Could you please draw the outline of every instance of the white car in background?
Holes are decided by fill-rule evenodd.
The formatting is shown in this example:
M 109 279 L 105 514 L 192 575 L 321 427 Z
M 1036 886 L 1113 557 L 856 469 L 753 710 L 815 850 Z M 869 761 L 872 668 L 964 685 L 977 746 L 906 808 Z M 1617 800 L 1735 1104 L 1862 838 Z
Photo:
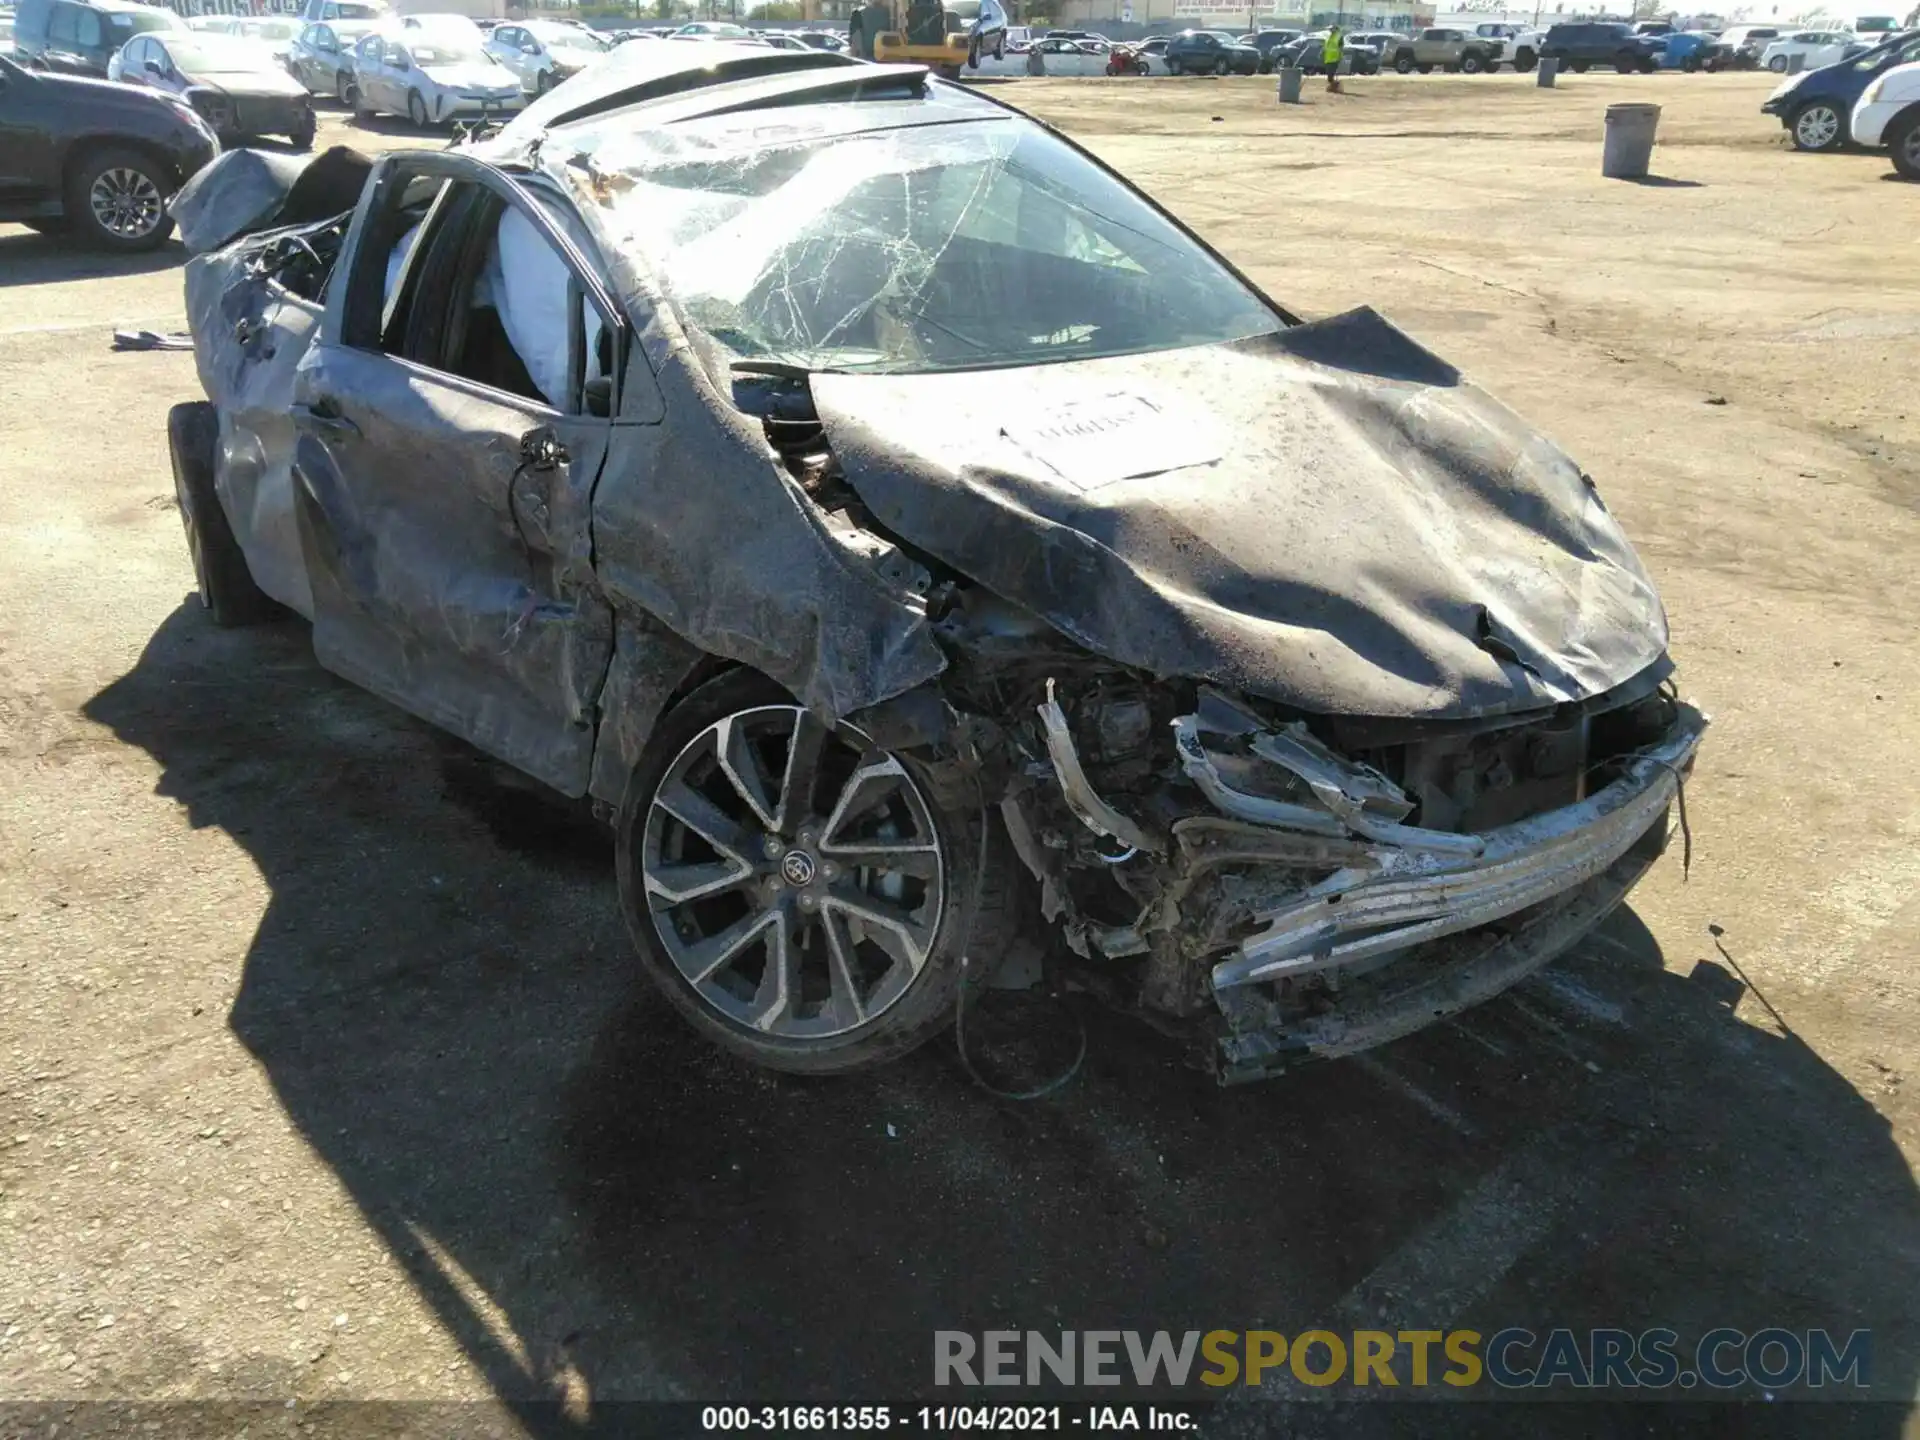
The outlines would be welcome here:
M 1112 48 L 1110 42 L 1096 38 L 1050 37 L 1034 41 L 1025 49 L 1016 53 L 1010 49 L 1001 56 L 982 54 L 976 72 L 985 76 L 1001 75 L 1013 76 L 1029 74 L 1029 57 L 1038 53 L 1046 76 L 1104 76 Z M 1164 69 L 1164 59 L 1158 67 Z
M 502 22 L 489 33 L 483 49 L 499 64 L 519 76 L 525 93 L 541 95 L 602 57 L 611 47 L 589 29 L 564 23 L 538 19 L 521 22 Z
M 1920 61 L 1892 67 L 1870 83 L 1852 111 L 1850 128 L 1855 142 L 1866 147 L 1886 147 L 1897 172 L 1908 180 L 1920 181 Z
M 403 21 L 385 24 L 362 38 L 354 48 L 355 110 L 362 119 L 381 112 L 403 116 L 418 128 L 518 111 L 525 104 L 521 79 L 487 55 L 481 30 L 465 16 L 411 16 Z
M 1793 55 L 1804 56 L 1804 70 L 1811 70 L 1838 63 L 1854 53 L 1868 49 L 1868 45 L 1851 32 L 1831 31 L 1799 31 L 1772 41 L 1763 50 L 1759 61 L 1764 67 L 1778 74 L 1788 73 Z

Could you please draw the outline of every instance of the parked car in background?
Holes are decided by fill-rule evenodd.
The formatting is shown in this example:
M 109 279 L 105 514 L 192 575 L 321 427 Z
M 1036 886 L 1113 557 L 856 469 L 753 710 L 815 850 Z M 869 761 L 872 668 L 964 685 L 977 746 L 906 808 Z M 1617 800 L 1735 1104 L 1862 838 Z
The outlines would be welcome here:
M 15 14 L 14 50 L 29 68 L 105 79 L 112 56 L 134 35 L 160 30 L 185 30 L 184 22 L 171 11 L 123 0 L 22 0 Z
M 287 65 L 289 71 L 311 94 L 329 97 L 350 105 L 355 95 L 354 46 L 375 27 L 376 22 L 364 21 L 313 22 L 303 28 L 290 48 Z
M 1545 35 L 1544 29 L 1523 27 L 1511 24 L 1490 22 L 1476 25 L 1473 32 L 1479 38 L 1499 41 L 1501 47 L 1496 59 L 1496 64 L 1511 64 L 1517 72 L 1531 71 L 1537 63 L 1540 47 Z
M 322 23 L 345 22 L 360 24 L 373 24 L 392 18 L 392 10 L 385 0 L 305 0 L 299 18 L 308 23 Z
M 1503 42 L 1497 38 L 1481 37 L 1459 29 L 1429 27 L 1400 39 L 1389 57 L 1383 56 L 1381 60 L 1403 75 L 1416 69 L 1427 74 L 1436 68 L 1465 73 L 1482 73 L 1496 68 Z
M 284 68 L 294 42 L 302 28 L 301 22 L 291 17 L 266 15 L 233 17 L 226 21 L 224 32 L 263 46 L 270 51 Z
M 1766 45 L 1781 37 L 1781 29 L 1771 26 L 1735 25 L 1721 31 L 1718 39 L 1702 53 L 1702 68 L 1712 71 L 1757 68 Z
M 1541 58 L 1554 58 L 1565 68 L 1581 74 L 1596 65 L 1610 66 L 1621 73 L 1648 72 L 1657 67 L 1665 43 L 1662 37 L 1637 35 L 1625 22 L 1578 22 L 1553 25 L 1542 41 Z
M 1877 78 L 1895 68 L 1920 62 L 1920 31 L 1901 32 L 1866 53 L 1833 65 L 1786 78 L 1766 99 L 1761 112 L 1778 117 L 1797 148 L 1808 151 L 1834 151 L 1852 141 L 1851 118 L 1855 106 Z
M 823 31 L 809 31 L 799 33 L 796 37 L 802 44 L 810 48 L 824 50 L 837 53 L 847 50 L 847 43 L 840 35 Z M 1013 27 L 1019 30 L 1023 38 L 1027 32 L 1025 27 Z M 1009 29 L 1010 43 L 1014 29 Z
M 1855 140 L 1866 147 L 1886 147 L 1896 171 L 1907 180 L 1920 181 L 1920 61 L 1886 68 L 1869 83 L 1851 114 L 1851 128 Z
M 1835 63 L 1870 48 L 1850 32 L 1832 31 L 1797 31 L 1767 43 L 1761 52 L 1760 65 L 1778 74 L 1787 74 L 1793 57 L 1800 56 L 1804 69 L 1812 69 Z
M 489 32 L 482 48 L 488 56 L 519 77 L 525 92 L 540 95 L 602 57 L 610 47 L 588 29 L 551 21 L 535 19 L 522 22 L 501 22 Z
M 224 145 L 268 135 L 285 136 L 300 150 L 312 146 L 317 123 L 310 96 L 302 83 L 291 76 L 263 46 L 230 34 L 183 32 L 149 32 L 130 39 L 110 63 L 109 79 L 165 92 L 186 101 L 208 122 Z
M 1250 45 L 1260 53 L 1259 73 L 1269 73 L 1275 68 L 1274 59 L 1275 51 L 1297 40 L 1303 32 L 1287 29 L 1270 29 L 1240 37 L 1240 43 Z
M 1309 74 L 1320 74 L 1325 72 L 1324 55 L 1326 32 L 1316 32 L 1302 36 L 1276 53 L 1276 68 L 1297 68 Z M 1343 59 L 1350 74 L 1363 76 L 1377 74 L 1382 66 L 1381 52 L 1375 47 L 1356 36 L 1348 38 L 1343 48 Z
M 982 75 L 1018 75 L 1030 73 L 1029 62 L 1036 55 L 1048 76 L 1081 76 L 1106 74 L 1113 46 L 1102 38 L 1074 39 L 1046 37 L 1032 42 L 1024 51 L 983 56 L 976 68 Z
M 1719 39 L 1715 33 L 1703 31 L 1680 31 L 1667 36 L 1659 60 L 1660 67 L 1695 72 L 1703 67 L 1705 52 Z
M 218 140 L 203 118 L 186 102 L 169 94 L 51 72 L 30 72 L 10 59 L 0 62 L 0 207 L 0 221 L 19 222 L 44 232 L 67 231 L 86 244 L 119 251 L 147 251 L 165 242 L 174 227 L 165 206 L 181 185 L 219 152 Z
M 727 40 L 745 43 L 757 43 L 757 38 L 746 27 L 728 22 L 695 21 L 686 24 L 671 32 L 667 38 L 676 40 L 699 41 Z
M 525 93 L 519 77 L 493 60 L 485 51 L 478 28 L 455 17 L 435 16 L 429 26 L 416 16 L 397 26 L 389 22 L 360 39 L 354 50 L 355 111 L 364 118 L 383 112 L 404 117 L 418 127 L 503 114 L 522 108 Z
M 1261 54 L 1255 47 L 1224 38 L 1216 32 L 1205 30 L 1187 30 L 1170 37 L 1164 55 L 1168 72 L 1175 75 L 1192 74 L 1202 75 L 1257 74 L 1260 68 Z

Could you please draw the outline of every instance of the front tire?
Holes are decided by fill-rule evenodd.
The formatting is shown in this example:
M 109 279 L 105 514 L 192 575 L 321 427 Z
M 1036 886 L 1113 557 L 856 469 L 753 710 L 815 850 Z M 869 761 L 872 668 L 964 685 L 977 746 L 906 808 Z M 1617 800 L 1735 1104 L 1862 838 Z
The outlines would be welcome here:
M 1404 54 L 1397 57 L 1394 63 L 1394 67 L 1397 73 L 1404 75 L 1410 73 L 1416 68 L 1414 60 L 1409 56 Z
M 428 128 L 430 121 L 427 109 L 423 98 L 418 91 L 410 91 L 407 98 L 407 110 L 409 123 L 419 130 Z
M 1832 102 L 1816 100 L 1801 106 L 1794 114 L 1789 126 L 1790 138 L 1797 149 L 1815 153 L 1837 150 L 1843 147 L 1848 137 L 1846 118 Z
M 66 217 L 83 241 L 97 247 L 125 254 L 156 250 L 172 233 L 174 226 L 165 205 L 174 188 L 172 176 L 152 159 L 135 150 L 111 148 L 98 151 L 69 174 L 66 197 Z
M 289 135 L 289 139 L 296 150 L 303 151 L 311 150 L 317 134 L 317 117 L 309 110 L 302 121 Z
M 1516 73 L 1529 73 L 1536 67 L 1538 57 L 1534 51 L 1523 48 L 1516 52 L 1513 63 Z
M 1776 74 L 1786 74 L 1788 67 L 1788 59 L 1784 56 L 1775 56 L 1768 63 L 1769 70 Z
M 794 1073 L 827 1074 L 871 1066 L 905 1055 L 949 1024 L 964 971 L 977 979 L 995 965 L 1014 934 L 1017 889 L 1004 838 L 969 787 L 944 785 L 913 756 L 882 751 L 851 727 L 828 728 L 757 672 L 736 669 L 697 688 L 666 716 L 629 780 L 617 826 L 617 874 L 623 911 L 644 971 L 688 1022 L 714 1043 L 757 1064 Z
M 1460 63 L 1461 72 L 1467 74 L 1476 74 L 1481 72 L 1485 67 L 1481 58 L 1476 55 L 1470 54 L 1463 57 Z
M 279 607 L 256 584 L 218 498 L 214 481 L 214 456 L 218 440 L 218 416 L 211 403 L 202 401 L 175 404 L 168 412 L 167 430 L 176 494 L 194 571 L 199 599 L 216 625 L 230 629 L 260 623 L 276 615 Z
M 1890 128 L 1885 138 L 1895 170 L 1908 181 L 1920 181 L 1920 113 L 1907 115 Z

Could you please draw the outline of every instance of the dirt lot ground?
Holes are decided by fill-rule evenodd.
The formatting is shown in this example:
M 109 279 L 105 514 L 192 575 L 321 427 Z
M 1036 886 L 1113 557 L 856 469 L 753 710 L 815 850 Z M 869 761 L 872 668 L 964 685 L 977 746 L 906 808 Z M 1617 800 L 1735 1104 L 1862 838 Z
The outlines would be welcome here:
M 1367 1059 L 1219 1093 L 1153 1036 L 1094 1013 L 1084 1076 L 1042 1104 L 999 1105 L 969 1087 L 944 1044 L 869 1078 L 806 1084 L 748 1071 L 696 1043 L 631 973 L 600 837 L 494 780 L 422 726 L 316 669 L 301 628 L 216 632 L 194 603 L 161 431 L 166 405 L 198 394 L 190 356 L 108 353 L 112 323 L 181 324 L 178 251 L 127 265 L 0 226 L 0 1351 L 0 1397 L 567 1399 L 524 1422 L 560 1430 L 583 1403 L 624 1397 L 885 1399 L 926 1390 L 934 1328 L 1627 1326 L 1873 1329 L 1875 1396 L 1909 1401 L 1920 1375 L 1920 780 L 1914 572 L 1920 557 L 1920 196 L 1875 155 L 1794 155 L 1758 108 L 1767 77 L 1592 77 L 1543 93 L 1527 78 L 1382 77 L 1281 110 L 1269 81 L 1041 81 L 1002 88 L 1141 181 L 1284 302 L 1311 316 L 1370 302 L 1551 432 L 1595 475 L 1664 589 L 1683 690 L 1716 718 L 1688 800 L 1694 863 L 1665 862 L 1599 937 L 1509 998 Z M 1598 176 L 1603 106 L 1649 95 L 1666 106 L 1651 182 Z M 1802 1419 L 1805 1433 L 1900 1434 L 1906 1404 Z

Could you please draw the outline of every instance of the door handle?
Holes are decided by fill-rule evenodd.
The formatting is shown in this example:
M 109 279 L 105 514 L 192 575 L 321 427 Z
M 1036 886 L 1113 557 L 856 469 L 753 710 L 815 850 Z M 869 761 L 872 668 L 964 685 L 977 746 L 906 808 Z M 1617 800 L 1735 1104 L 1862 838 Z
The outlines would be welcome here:
M 293 414 L 303 418 L 319 428 L 359 436 L 359 427 L 341 413 L 336 402 L 328 397 L 321 397 L 309 404 L 295 404 L 290 407 Z

